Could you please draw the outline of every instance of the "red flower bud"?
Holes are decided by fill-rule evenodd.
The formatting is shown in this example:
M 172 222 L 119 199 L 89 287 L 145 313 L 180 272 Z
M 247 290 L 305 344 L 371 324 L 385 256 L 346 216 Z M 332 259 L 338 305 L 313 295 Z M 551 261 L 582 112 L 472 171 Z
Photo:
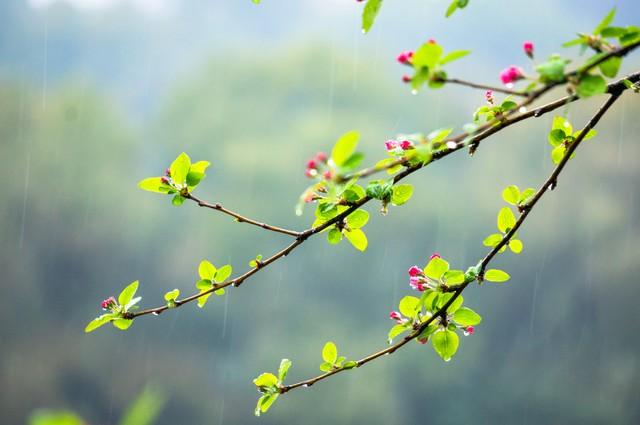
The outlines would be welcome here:
M 328 158 L 326 153 L 322 152 L 318 152 L 315 157 L 316 160 L 320 162 L 326 162 Z
M 413 147 L 413 143 L 412 142 L 408 140 L 403 140 L 405 141 L 400 142 L 400 147 L 404 150 L 408 150 L 412 148 Z
M 523 49 L 525 53 L 529 58 L 533 59 L 534 51 L 534 46 L 533 42 L 529 41 L 527 41 L 523 43 Z
M 117 305 L 117 303 L 114 297 L 109 297 L 101 302 L 101 308 L 104 310 L 110 310 Z
M 429 258 L 429 260 L 431 260 L 435 258 L 441 258 L 440 254 L 436 252 L 432 254 Z
M 414 265 L 415 266 L 410 267 L 408 271 L 408 274 L 413 277 L 416 276 L 421 276 L 423 273 L 422 268 L 421 270 L 418 266 Z
M 402 76 L 402 81 L 405 83 L 409 83 L 413 80 L 412 79 L 408 74 L 407 76 L 406 74 Z
M 166 184 L 170 184 L 170 182 L 168 178 L 164 176 L 162 176 L 161 179 L 161 183 Z
M 314 159 L 310 159 L 307 163 L 306 167 L 309 169 L 316 169 L 317 167 L 317 165 Z

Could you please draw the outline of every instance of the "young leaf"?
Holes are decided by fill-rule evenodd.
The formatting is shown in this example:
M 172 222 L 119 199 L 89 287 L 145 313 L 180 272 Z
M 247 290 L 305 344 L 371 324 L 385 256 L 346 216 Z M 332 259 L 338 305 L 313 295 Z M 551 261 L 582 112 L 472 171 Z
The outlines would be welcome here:
M 502 194 L 503 199 L 508 203 L 513 205 L 517 205 L 519 201 L 520 197 L 520 192 L 518 186 L 514 185 L 510 185 L 505 188 Z
M 380 8 L 382 4 L 382 0 L 368 0 L 363 10 L 362 19 L 362 29 L 364 33 L 367 33 L 371 28 L 379 12 Z
M 456 352 L 458 348 L 459 343 L 459 339 L 458 335 L 454 332 L 447 329 L 435 333 L 432 337 L 432 344 L 434 349 L 441 357 L 444 361 L 449 361 Z
M 198 272 L 201 279 L 213 280 L 216 274 L 217 270 L 213 264 L 206 260 L 202 260 L 199 265 Z
M 108 313 L 110 314 L 104 314 L 94 319 L 90 322 L 89 322 L 85 328 L 85 333 L 87 333 L 91 332 L 107 323 L 111 321 L 114 316 L 113 315 L 113 314 Z
M 509 207 L 503 207 L 499 212 L 497 222 L 497 227 L 501 232 L 506 233 L 515 225 L 516 221 L 515 217 L 512 211 Z
M 443 278 L 444 279 L 446 284 L 449 285 L 454 285 L 459 284 L 464 282 L 465 278 L 465 273 L 460 270 L 449 270 L 444 273 Z
M 353 229 L 349 231 L 345 231 L 344 235 L 345 235 L 348 241 L 357 249 L 364 252 L 368 246 L 368 242 L 365 234 L 362 230 L 358 229 Z
M 198 298 L 197 304 L 199 308 L 203 308 L 206 304 L 212 293 L 208 293 L 203 295 Z
M 368 222 L 369 218 L 369 214 L 366 210 L 358 209 L 346 217 L 346 223 L 350 229 L 358 229 L 364 226 Z
M 324 361 L 331 364 L 332 365 L 336 362 L 337 358 L 337 348 L 335 344 L 333 342 L 329 341 L 324 346 L 322 352 L 322 357 Z
M 441 258 L 439 257 L 434 257 L 428 263 L 424 270 L 425 275 L 431 279 L 438 280 L 442 277 L 445 272 L 449 270 L 449 263 Z
M 291 360 L 287 359 L 282 359 L 279 367 L 278 374 L 278 379 L 281 384 L 285 379 L 287 375 L 288 371 L 292 364 Z
M 501 270 L 495 269 L 490 269 L 485 272 L 484 278 L 486 281 L 495 282 L 504 282 L 509 280 L 510 278 L 509 274 Z
M 168 194 L 170 191 L 174 190 L 171 186 L 162 182 L 162 177 L 151 177 L 141 180 L 138 184 L 139 188 L 147 191 L 164 194 Z
M 187 175 L 191 166 L 191 161 L 188 155 L 183 152 L 174 160 L 170 167 L 171 178 L 175 184 L 181 185 L 185 183 Z
M 269 394 L 265 394 L 259 398 L 257 406 L 254 412 L 256 416 L 260 416 L 261 413 L 265 413 L 271 406 L 275 401 L 279 395 L 278 393 L 271 393 Z
M 342 233 L 338 229 L 334 227 L 329 231 L 327 235 L 327 239 L 329 243 L 334 245 L 340 243 L 342 239 Z
M 494 247 L 500 243 L 503 237 L 501 234 L 492 234 L 485 238 L 482 245 L 490 247 Z
M 410 329 L 410 326 L 400 325 L 402 324 L 398 324 L 394 326 L 393 326 L 389 332 L 388 335 L 388 340 L 391 341 L 397 336 Z
M 133 321 L 134 320 L 130 319 L 119 318 L 112 321 L 113 326 L 121 330 L 126 330 L 132 325 Z
M 457 323 L 463 326 L 475 326 L 481 322 L 481 316 L 474 311 L 466 307 L 460 307 L 453 315 L 453 320 Z
M 332 158 L 335 165 L 339 167 L 343 165 L 349 158 L 354 152 L 357 146 L 359 138 L 359 133 L 354 131 L 350 131 L 341 136 L 334 146 L 332 152 Z
M 605 93 L 607 89 L 607 84 L 603 77 L 598 75 L 589 75 L 587 74 L 582 77 L 577 87 L 577 94 L 583 98 L 588 97 L 599 94 Z
M 271 373 L 263 373 L 253 380 L 253 382 L 260 391 L 277 386 L 278 380 L 276 376 Z
M 406 296 L 401 299 L 399 306 L 399 310 L 401 314 L 405 316 L 410 318 L 414 318 L 419 310 L 421 306 L 420 299 L 416 297 L 412 296 Z
M 215 277 L 214 279 L 216 283 L 222 283 L 226 280 L 228 279 L 232 272 L 232 266 L 230 265 L 226 265 L 219 268 L 216 272 Z
M 512 252 L 516 254 L 520 254 L 521 253 L 523 249 L 523 242 L 517 239 L 513 239 L 511 240 L 510 240 L 508 245 Z
M 468 50 L 455 50 L 445 55 L 440 61 L 440 65 L 443 65 L 450 62 L 460 59 L 465 56 L 472 52 Z
M 616 12 L 616 8 L 614 6 L 597 26 L 594 30 L 592 34 L 596 35 L 600 34 L 604 28 L 608 27 L 613 20 L 615 16 Z
M 132 299 L 136 292 L 138 288 L 138 281 L 134 281 L 122 290 L 122 291 L 119 295 L 118 300 L 119 304 L 123 306 L 127 305 Z
M 392 204 L 398 206 L 402 205 L 408 201 L 411 197 L 413 193 L 413 186 L 409 184 L 401 184 L 393 187 L 392 197 L 391 200 Z
M 175 299 L 177 299 L 180 293 L 180 291 L 179 289 L 175 289 L 166 293 L 165 292 L 164 299 L 167 301 L 175 301 Z

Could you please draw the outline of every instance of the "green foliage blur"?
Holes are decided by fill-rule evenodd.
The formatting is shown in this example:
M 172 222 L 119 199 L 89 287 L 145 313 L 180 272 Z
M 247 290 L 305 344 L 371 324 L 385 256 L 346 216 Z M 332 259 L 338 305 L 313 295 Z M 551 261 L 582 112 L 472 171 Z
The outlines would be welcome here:
M 367 250 L 363 254 L 345 243 L 332 247 L 320 236 L 224 296 L 211 298 L 202 310 L 194 305 L 139 319 L 125 334 L 109 326 L 86 336 L 82 328 L 99 310 L 99 302 L 138 278 L 143 308 L 165 304 L 164 294 L 176 288 L 191 295 L 202 259 L 243 271 L 250 259 L 275 252 L 290 240 L 186 203 L 179 208 L 136 186 L 142 178 L 159 175 L 181 151 L 211 163 L 197 195 L 260 220 L 293 229 L 306 229 L 314 220 L 311 208 L 298 218 L 293 207 L 309 180 L 304 175 L 305 161 L 319 151 L 328 151 L 340 134 L 357 129 L 367 165 L 385 157 L 383 142 L 399 133 L 427 132 L 470 122 L 485 93 L 452 86 L 414 96 L 400 80 L 394 55 L 433 36 L 449 49 L 469 49 L 473 53 L 447 68 L 449 75 L 498 85 L 498 70 L 525 59 L 519 50 L 522 39 L 534 38 L 550 54 L 577 31 L 591 29 L 612 5 L 594 1 L 542 1 L 516 7 L 530 19 L 513 21 L 503 8 L 474 1 L 445 21 L 446 2 L 430 2 L 432 15 L 421 1 L 387 3 L 367 36 L 360 34 L 360 4 L 320 7 L 310 0 L 291 5 L 186 1 L 174 15 L 142 17 L 121 4 L 108 11 L 88 11 L 59 2 L 46 9 L 31 9 L 26 1 L 0 4 L 0 262 L 3 306 L 0 310 L 0 407 L 4 423 L 26 423 L 43 408 L 73 423 L 140 425 L 157 404 L 163 405 L 153 424 L 249 423 L 258 395 L 251 380 L 286 357 L 294 361 L 287 378 L 292 382 L 317 374 L 322 347 L 331 340 L 352 360 L 384 347 L 392 324 L 387 315 L 405 295 L 412 295 L 406 271 L 412 264 L 424 265 L 434 250 L 463 270 L 487 253 L 482 241 L 496 229 L 496 213 L 504 204 L 501 193 L 506 186 L 537 187 L 553 168 L 547 137 L 553 117 L 548 115 L 510 128 L 481 146 L 472 159 L 462 151 L 406 179 L 415 187 L 410 201 L 382 218 L 377 205 L 368 207 Z M 464 298 L 483 319 L 450 363 L 443 363 L 433 349 L 416 344 L 364 367 L 285 396 L 260 421 L 265 424 L 414 424 L 427 419 L 434 423 L 640 423 L 638 340 L 634 336 L 640 268 L 640 196 L 638 96 L 625 95 L 598 127 L 598 137 L 584 143 L 554 191 L 540 203 L 517 237 L 525 243 L 521 255 L 500 256 L 495 266 L 510 273 L 509 283 L 471 288 Z M 600 102 L 597 97 L 567 107 L 568 118 L 578 129 Z M 149 381 L 159 388 L 166 403 L 149 400 L 122 417 Z M 640 6 L 630 0 L 618 2 L 621 25 L 630 25 Z M 621 74 L 638 69 L 638 56 L 625 60 Z

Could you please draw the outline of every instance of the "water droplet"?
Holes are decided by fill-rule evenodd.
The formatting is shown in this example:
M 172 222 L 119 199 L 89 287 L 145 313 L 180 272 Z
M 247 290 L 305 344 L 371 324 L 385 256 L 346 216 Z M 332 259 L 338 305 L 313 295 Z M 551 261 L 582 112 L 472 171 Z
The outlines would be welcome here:
M 450 362 L 451 360 L 451 358 L 446 359 L 443 361 L 447 362 Z
M 525 113 L 527 112 L 527 108 L 525 106 L 521 106 L 519 109 L 520 114 L 521 113 Z
M 366 34 L 366 30 L 362 29 L 362 34 Z
M 307 384 L 303 384 L 302 387 L 305 388 L 309 388 L 309 385 Z
M 413 89 L 412 91 L 411 89 L 411 94 L 413 95 L 417 95 L 418 93 L 417 89 Z
M 514 84 L 512 83 L 507 83 L 506 86 L 508 89 L 512 89 L 514 86 Z
M 160 316 L 158 315 L 161 314 L 156 311 L 152 312 L 152 315 L 156 316 Z
M 453 141 L 450 141 L 446 143 L 446 146 L 450 149 L 455 149 L 457 147 L 457 143 Z
M 389 352 L 387 352 L 383 355 L 387 356 L 391 353 Z

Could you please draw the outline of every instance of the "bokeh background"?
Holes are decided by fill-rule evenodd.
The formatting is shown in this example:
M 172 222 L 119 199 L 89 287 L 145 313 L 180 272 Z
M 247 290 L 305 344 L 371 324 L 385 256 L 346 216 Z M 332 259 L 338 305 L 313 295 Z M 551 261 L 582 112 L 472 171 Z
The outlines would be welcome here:
M 258 395 L 251 381 L 259 372 L 276 369 L 282 357 L 293 359 L 290 382 L 317 374 L 322 344 L 333 339 L 344 354 L 357 359 L 384 346 L 391 322 L 386 314 L 409 289 L 405 270 L 437 251 L 459 269 L 473 264 L 486 252 L 480 241 L 493 230 L 505 185 L 537 186 L 552 169 L 546 138 L 552 115 L 511 127 L 484 144 L 473 158 L 461 152 L 408 178 L 417 189 L 410 203 L 382 218 L 372 204 L 368 251 L 361 254 L 345 243 L 336 248 L 315 237 L 293 254 L 200 311 L 195 305 L 137 321 L 127 333 L 109 327 L 85 336 L 83 326 L 99 312 L 99 301 L 139 278 L 143 306 L 157 306 L 168 289 L 192 292 L 200 259 L 244 270 L 252 256 L 272 253 L 289 241 L 187 203 L 177 209 L 165 198 L 138 190 L 137 180 L 160 173 L 180 151 L 214 163 L 198 194 L 252 217 L 299 230 L 310 226 L 312 216 L 295 217 L 293 207 L 306 182 L 303 162 L 320 150 L 329 150 L 339 135 L 354 128 L 362 133 L 361 147 L 372 164 L 384 155 L 382 142 L 393 135 L 464 124 L 484 98 L 482 92 L 452 86 L 413 95 L 399 80 L 404 70 L 394 62 L 395 54 L 434 38 L 448 49 L 470 48 L 473 55 L 450 66 L 450 75 L 497 85 L 499 70 L 513 63 L 531 67 L 520 48 L 522 40 L 534 40 L 539 60 L 556 51 L 576 57 L 578 52 L 558 47 L 578 31 L 592 29 L 610 8 L 617 4 L 619 25 L 639 24 L 640 5 L 637 1 L 563 0 L 470 2 L 469 7 L 445 21 L 446 0 L 387 1 L 373 30 L 364 37 L 359 26 L 361 5 L 351 0 L 266 0 L 258 7 L 249 1 L 143 0 L 8 0 L 0 2 L 0 281 L 0 408 L 3 424 L 24 424 L 32 411 L 42 407 L 74 410 L 90 424 L 116 424 L 131 401 L 149 384 L 164 394 L 166 402 L 156 424 L 398 424 L 439 423 L 564 424 L 639 423 L 640 342 L 636 335 L 640 276 L 639 97 L 627 94 L 599 124 L 599 136 L 586 143 L 561 178 L 558 189 L 545 197 L 519 234 L 525 243 L 523 255 L 503 254 L 495 264 L 513 275 L 509 284 L 471 288 L 464 299 L 485 318 L 474 336 L 464 338 L 455 360 L 444 364 L 430 348 L 414 344 L 389 357 L 280 399 L 268 414 L 257 420 L 252 413 Z M 572 105 L 564 111 L 577 127 L 586 121 L 601 98 Z M 640 54 L 625 60 L 624 72 L 639 69 Z

